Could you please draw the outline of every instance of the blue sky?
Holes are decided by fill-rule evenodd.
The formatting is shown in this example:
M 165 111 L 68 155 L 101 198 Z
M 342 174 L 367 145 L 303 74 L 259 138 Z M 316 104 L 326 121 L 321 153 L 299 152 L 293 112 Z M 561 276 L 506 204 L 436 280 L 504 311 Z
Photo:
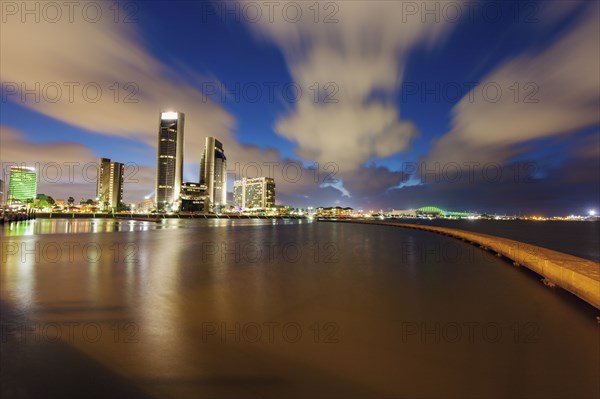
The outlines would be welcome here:
M 5 10 L 1 37 L 2 103 L 2 162 L 60 162 L 70 158 L 84 163 L 100 156 L 139 165 L 138 179 L 126 186 L 126 200 L 135 201 L 152 192 L 158 115 L 161 110 L 174 109 L 186 111 L 186 180 L 195 180 L 204 137 L 209 134 L 223 140 L 230 165 L 238 163 L 239 171 L 250 163 L 277 162 L 278 202 L 297 206 L 342 205 L 391 209 L 434 204 L 460 210 L 476 207 L 479 211 L 508 212 L 581 213 L 585 208 L 598 207 L 599 113 L 599 58 L 598 2 L 575 1 L 513 2 L 484 1 L 468 7 L 465 2 L 431 2 L 428 10 L 419 2 L 356 1 L 320 2 L 318 23 L 308 2 L 280 2 L 278 7 L 299 8 L 304 14 L 296 23 L 285 19 L 277 8 L 270 22 L 264 2 L 122 1 L 119 22 L 114 22 L 110 2 L 102 2 L 103 19 L 92 23 L 76 13 L 72 23 L 64 17 L 56 23 L 21 18 L 21 10 Z M 445 165 L 456 164 L 464 168 L 465 162 L 509 168 L 517 163 L 536 162 L 535 185 L 514 181 L 471 181 L 452 181 L 443 175 Z M 22 84 L 29 88 L 49 83 L 96 82 L 103 89 L 101 102 L 91 103 L 78 95 L 70 103 L 65 94 L 54 104 L 42 93 L 40 101 L 22 96 Z M 335 163 L 339 190 L 324 186 L 309 168 L 298 182 L 286 177 L 282 167 L 291 161 L 304 165 Z M 40 190 L 56 196 L 91 196 L 95 187 L 80 181 L 75 184 L 41 184 Z M 442 175 L 426 183 L 418 174 L 407 176 L 413 162 Z M 138 104 L 123 103 L 127 82 L 136 83 Z M 119 102 L 112 99 L 111 83 L 119 82 Z M 259 10 L 264 14 L 253 21 L 243 10 Z M 290 100 L 290 90 L 300 87 L 303 95 Z M 556 192 L 556 184 L 570 191 L 563 199 Z M 406 179 L 418 184 L 397 189 Z M 326 24 L 323 20 L 327 14 L 338 21 Z M 338 103 L 323 103 L 328 95 Z M 122 21 L 130 13 L 130 24 Z

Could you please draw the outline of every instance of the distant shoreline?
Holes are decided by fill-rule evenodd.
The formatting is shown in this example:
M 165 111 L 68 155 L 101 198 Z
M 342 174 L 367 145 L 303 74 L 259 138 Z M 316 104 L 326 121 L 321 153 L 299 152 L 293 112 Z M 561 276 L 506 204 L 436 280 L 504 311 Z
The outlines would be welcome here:
M 35 219 L 116 219 L 143 221 L 159 221 L 162 219 L 246 219 L 306 219 L 306 216 L 260 216 L 238 215 L 228 215 L 224 214 L 220 215 L 212 214 L 125 214 L 121 213 L 117 214 L 107 213 L 56 213 L 39 212 L 35 214 Z

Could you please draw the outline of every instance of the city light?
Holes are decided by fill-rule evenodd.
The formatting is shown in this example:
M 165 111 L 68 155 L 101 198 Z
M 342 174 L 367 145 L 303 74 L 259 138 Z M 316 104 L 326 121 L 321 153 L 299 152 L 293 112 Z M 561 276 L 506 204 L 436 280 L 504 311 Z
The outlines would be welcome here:
M 176 112 L 172 112 L 168 111 L 170 112 L 165 112 L 161 113 L 161 120 L 174 120 L 178 118 L 178 113 Z

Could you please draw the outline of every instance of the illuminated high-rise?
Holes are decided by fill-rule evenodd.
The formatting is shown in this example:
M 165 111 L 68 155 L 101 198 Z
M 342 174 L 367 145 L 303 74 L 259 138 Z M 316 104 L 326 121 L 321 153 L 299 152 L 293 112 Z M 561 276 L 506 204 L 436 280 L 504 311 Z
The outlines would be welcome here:
M 226 159 L 222 143 L 213 137 L 207 137 L 204 150 L 201 157 L 200 168 L 200 183 L 206 186 L 206 190 L 210 203 L 211 209 L 217 209 L 221 206 L 226 205 L 226 188 L 227 174 Z
M 275 205 L 275 182 L 273 178 L 263 177 L 249 179 L 245 178 L 235 181 L 233 189 L 234 195 L 234 206 L 240 210 L 255 209 L 264 209 L 273 208 Z
M 156 206 L 159 211 L 169 211 L 178 209 L 183 175 L 183 165 L 184 121 L 185 117 L 183 113 L 175 112 L 162 112 L 160 116 L 158 138 L 157 171 L 156 178 Z
M 10 170 L 10 178 L 9 185 L 8 202 L 12 204 L 16 201 L 24 203 L 29 199 L 34 200 L 37 195 L 37 174 L 34 168 L 19 166 L 12 166 Z
M 102 207 L 107 203 L 108 207 L 113 208 L 117 207 L 123 202 L 124 164 L 117 162 L 111 162 L 111 160 L 106 158 L 100 158 L 98 168 L 96 197 Z

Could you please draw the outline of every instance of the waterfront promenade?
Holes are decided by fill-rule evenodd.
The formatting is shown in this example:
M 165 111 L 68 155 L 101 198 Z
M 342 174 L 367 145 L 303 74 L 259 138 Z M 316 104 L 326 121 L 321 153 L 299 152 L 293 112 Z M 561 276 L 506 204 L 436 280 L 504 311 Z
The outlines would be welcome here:
M 23 221 L 37 218 L 36 217 L 36 213 L 30 210 L 24 211 L 26 210 L 20 211 L 13 211 L 5 209 L 0 209 L 0 224 L 8 223 L 18 221 Z
M 600 309 L 600 263 L 541 247 L 501 237 L 451 228 L 423 225 L 387 222 L 382 221 L 346 220 L 333 220 L 322 219 L 318 221 L 380 225 L 413 229 L 431 232 L 448 236 L 479 246 L 486 250 L 495 252 L 498 256 L 502 256 L 511 260 L 515 266 L 523 266 L 535 272 L 544 278 L 544 283 L 549 286 L 558 286 L 572 293 L 598 309 Z

